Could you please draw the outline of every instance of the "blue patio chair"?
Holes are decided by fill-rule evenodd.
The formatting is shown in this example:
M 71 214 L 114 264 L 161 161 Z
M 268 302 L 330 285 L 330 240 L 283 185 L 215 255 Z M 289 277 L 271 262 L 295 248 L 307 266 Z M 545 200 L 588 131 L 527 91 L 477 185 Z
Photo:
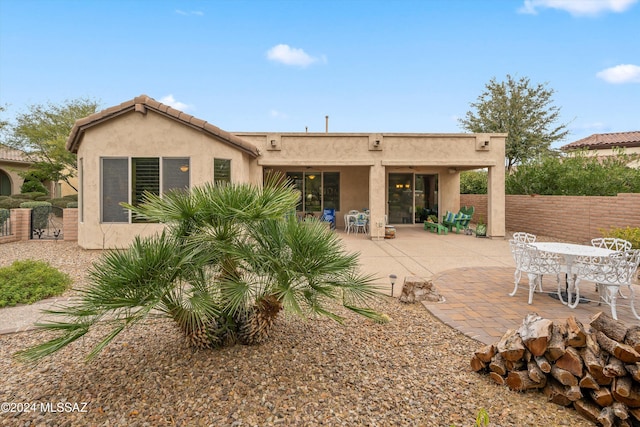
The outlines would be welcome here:
M 330 209 L 326 208 L 328 209 L 323 209 L 323 213 L 321 217 L 321 221 L 330 223 L 330 229 L 334 230 L 336 227 L 336 222 L 335 209 Z

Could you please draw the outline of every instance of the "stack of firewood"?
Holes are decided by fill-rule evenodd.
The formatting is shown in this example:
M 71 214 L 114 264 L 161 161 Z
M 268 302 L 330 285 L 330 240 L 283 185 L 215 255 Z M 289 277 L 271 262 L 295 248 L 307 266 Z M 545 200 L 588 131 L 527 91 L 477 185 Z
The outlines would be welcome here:
M 539 389 L 554 403 L 565 406 L 572 406 L 584 417 L 603 426 L 640 426 L 640 326 L 629 327 L 602 312 L 592 317 L 588 328 L 574 317 L 568 318 L 565 323 L 559 324 L 543 318 L 534 313 L 527 316 L 518 330 L 508 330 L 497 343 L 484 346 L 476 351 L 471 360 L 471 367 L 474 371 L 488 373 L 495 382 L 517 391 Z

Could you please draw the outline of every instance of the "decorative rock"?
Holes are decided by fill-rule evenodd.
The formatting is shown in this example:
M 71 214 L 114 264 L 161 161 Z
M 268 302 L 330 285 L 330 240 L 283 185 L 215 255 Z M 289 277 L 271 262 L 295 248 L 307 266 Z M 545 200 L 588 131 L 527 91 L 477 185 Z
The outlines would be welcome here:
M 399 301 L 407 303 L 412 303 L 426 300 L 433 302 L 437 302 L 442 300 L 442 297 L 437 292 L 433 284 L 430 280 L 426 280 L 420 277 L 412 276 L 405 277 L 401 295 Z

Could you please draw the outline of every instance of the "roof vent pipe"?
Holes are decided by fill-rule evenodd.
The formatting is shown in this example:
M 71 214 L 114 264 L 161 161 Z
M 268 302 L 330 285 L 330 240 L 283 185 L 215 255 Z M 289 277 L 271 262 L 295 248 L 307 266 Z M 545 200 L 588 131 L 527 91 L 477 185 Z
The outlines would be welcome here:
M 328 133 L 329 123 L 329 117 L 327 114 L 325 117 L 325 133 Z

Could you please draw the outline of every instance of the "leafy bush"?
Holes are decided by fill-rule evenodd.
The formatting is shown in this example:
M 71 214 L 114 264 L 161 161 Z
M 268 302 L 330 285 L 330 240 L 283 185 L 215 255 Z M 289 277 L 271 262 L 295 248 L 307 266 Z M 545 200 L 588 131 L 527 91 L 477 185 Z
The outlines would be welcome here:
M 473 170 L 471 171 L 465 171 L 460 173 L 460 194 L 487 194 L 488 178 L 487 171 L 483 170 Z
M 22 185 L 21 188 L 21 193 L 38 192 L 47 194 L 48 192 L 46 188 L 41 182 L 33 180 L 25 180 Z
M 603 237 L 611 237 L 623 239 L 631 242 L 634 249 L 640 249 L 640 227 L 633 228 L 629 226 L 625 228 L 620 228 L 612 227 L 608 230 L 601 230 Z
M 52 205 L 50 202 L 38 201 L 32 201 L 28 202 L 24 202 L 20 204 L 21 208 L 32 208 L 32 227 L 35 229 L 43 229 L 47 228 L 48 223 Z
M 0 208 L 0 227 L 4 225 L 5 221 L 9 218 L 10 218 L 10 210 L 9 210 L 5 208 Z
M 67 203 L 66 207 L 69 208 L 78 208 L 78 203 L 77 201 L 73 201 L 68 203 Z
M 586 196 L 614 196 L 620 193 L 640 193 L 640 169 L 634 169 L 626 166 L 633 157 L 620 152 L 613 156 L 602 158 L 598 158 L 585 152 L 576 152 L 572 157 L 555 157 L 551 156 L 529 163 L 518 166 L 513 173 L 507 175 L 505 185 L 507 194 L 573 195 Z
M 71 195 L 66 195 L 62 197 L 65 199 L 66 199 L 74 201 L 78 201 L 78 194 L 69 194 Z
M 14 199 L 27 200 L 32 200 L 34 199 L 33 195 L 34 193 L 22 193 L 18 194 L 14 194 L 10 196 L 10 197 Z M 36 193 L 37 194 L 42 194 L 40 193 Z
M 0 307 L 11 306 L 18 304 L 30 304 L 42 299 L 62 294 L 72 282 L 71 278 L 67 274 L 63 273 L 44 262 L 31 260 L 25 260 L 21 261 L 15 261 L 11 266 L 0 268 Z
M 0 200 L 0 208 L 8 209 L 12 209 L 19 208 L 20 204 L 24 202 L 24 199 L 18 199 L 10 197 L 5 199 Z
M 52 205 L 61 208 L 66 208 L 68 203 L 70 202 L 70 199 L 64 198 L 54 198 L 56 199 L 51 199 L 49 200 Z

